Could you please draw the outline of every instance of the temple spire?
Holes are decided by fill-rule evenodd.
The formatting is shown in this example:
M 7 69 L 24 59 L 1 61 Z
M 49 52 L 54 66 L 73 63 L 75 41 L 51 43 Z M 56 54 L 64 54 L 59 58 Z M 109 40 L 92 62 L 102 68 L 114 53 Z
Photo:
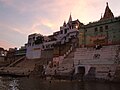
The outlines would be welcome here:
M 102 16 L 102 12 L 101 15 L 101 20 L 103 17 Z
M 72 21 L 72 17 L 70 12 L 70 16 L 68 22 L 71 22 Z
M 110 8 L 109 7 L 108 3 L 107 1 L 106 6 L 105 12 L 102 19 L 102 20 L 105 19 L 109 19 L 114 18 L 114 16 Z
M 63 26 L 66 26 L 66 21 L 64 21 Z
M 106 3 L 108 7 L 108 2 L 106 2 Z

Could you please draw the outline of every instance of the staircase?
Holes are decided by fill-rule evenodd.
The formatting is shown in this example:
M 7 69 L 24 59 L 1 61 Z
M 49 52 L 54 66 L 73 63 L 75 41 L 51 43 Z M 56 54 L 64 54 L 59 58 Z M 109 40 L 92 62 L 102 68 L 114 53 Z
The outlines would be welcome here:
M 25 58 L 25 56 L 24 56 L 20 58 L 14 62 L 9 65 L 8 67 L 13 67 L 17 64 L 24 60 Z
M 58 68 L 57 69 L 57 74 L 62 75 L 66 75 L 66 76 L 70 75 L 71 72 L 72 74 L 74 67 L 73 68 L 74 60 L 74 51 L 70 52 L 72 53 L 69 53 L 67 57 L 65 57 L 63 61 L 61 62 L 63 63 L 60 63 Z
M 36 62 L 36 60 L 28 60 L 24 57 L 26 56 L 24 56 L 20 58 L 19 59 L 12 63 L 8 66 L 7 67 L 3 67 L 3 69 L 0 69 L 0 73 L 4 75 L 8 75 L 19 76 L 26 76 L 30 75 L 30 74 L 34 69 Z M 38 61 L 38 60 L 37 59 L 37 61 Z
M 86 64 L 84 65 L 88 64 L 90 65 L 91 64 L 114 64 L 115 60 L 114 62 L 114 58 L 116 54 L 116 50 L 117 46 L 103 46 L 101 49 L 97 50 L 94 48 L 77 48 L 75 53 L 74 60 L 75 65 L 76 65 L 80 62 L 82 64 Z
M 73 69 L 74 54 L 74 51 L 72 50 L 67 50 L 69 51 L 65 53 L 67 53 L 63 59 L 62 59 L 60 63 L 59 61 L 59 66 L 50 68 L 49 65 L 47 66 L 45 72 L 46 70 L 46 75 L 55 75 L 55 70 L 58 76 L 59 75 L 68 75 L 66 76 L 71 75 L 69 74 L 73 71 L 74 67 Z

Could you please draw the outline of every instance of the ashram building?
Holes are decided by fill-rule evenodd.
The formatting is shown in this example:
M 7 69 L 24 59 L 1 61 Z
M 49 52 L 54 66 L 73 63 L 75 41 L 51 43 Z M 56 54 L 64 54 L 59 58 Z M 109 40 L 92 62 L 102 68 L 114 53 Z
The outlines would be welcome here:
M 65 45 L 65 44 L 70 42 L 70 41 L 78 36 L 78 34 L 80 26 L 84 25 L 80 22 L 79 21 L 79 20 L 72 21 L 72 19 L 71 14 L 67 23 L 64 20 L 63 26 L 60 27 L 60 31 L 54 32 L 53 35 L 46 36 L 40 35 L 42 34 L 37 34 L 37 33 L 29 35 L 28 37 L 27 50 L 26 56 L 29 60 L 30 59 L 45 58 L 46 57 L 50 58 L 57 57 L 61 55 L 63 55 L 66 50 L 60 53 L 59 50 L 60 52 L 60 47 L 58 46 L 62 46 L 61 47 Z M 47 54 L 44 53 L 48 52 L 47 53 Z
M 103 16 L 99 21 L 93 22 L 88 23 L 90 24 L 84 25 L 79 29 L 79 48 L 76 48 L 76 50 L 74 53 L 74 59 L 75 73 L 78 74 L 83 74 L 85 78 L 90 79 L 99 79 L 116 80 L 120 80 L 120 43 L 120 16 L 118 17 L 114 17 L 114 16 L 107 3 L 107 4 L 104 15 Z
M 94 22 L 90 22 L 89 24 L 82 26 L 79 30 L 79 45 L 82 46 L 88 46 L 103 45 L 107 45 L 120 44 L 120 16 L 118 17 L 114 17 L 114 16 L 108 5 L 108 2 L 107 4 L 104 15 L 103 16 L 99 21 Z

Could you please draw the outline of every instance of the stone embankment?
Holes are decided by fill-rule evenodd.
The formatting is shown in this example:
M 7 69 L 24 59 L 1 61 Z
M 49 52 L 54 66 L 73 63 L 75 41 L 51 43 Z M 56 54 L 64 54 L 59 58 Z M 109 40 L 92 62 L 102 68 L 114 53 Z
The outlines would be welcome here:
M 27 69 L 29 68 L 25 68 L 15 67 L 9 67 L 11 68 L 7 67 L 3 67 L 1 68 L 0 69 L 0 75 L 4 75 L 15 76 L 29 76 L 30 72 L 31 71 Z
M 29 76 L 33 71 L 35 67 L 36 63 L 38 63 L 39 60 L 27 60 L 26 57 L 21 57 L 21 58 L 17 60 L 11 64 L 6 67 L 1 67 L 0 70 L 0 75 L 4 75 L 15 76 Z

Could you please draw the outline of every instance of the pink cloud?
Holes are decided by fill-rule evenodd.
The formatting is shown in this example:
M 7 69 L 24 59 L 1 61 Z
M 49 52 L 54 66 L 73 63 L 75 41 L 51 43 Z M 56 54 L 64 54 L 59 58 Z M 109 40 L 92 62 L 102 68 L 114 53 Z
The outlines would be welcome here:
M 13 31 L 25 35 L 28 34 L 25 32 L 26 31 L 16 26 L 8 25 L 8 24 L 4 24 L 0 22 L 0 25 L 1 27 L 4 27 L 8 29 Z M 24 31 L 24 32 L 23 32 Z
M 10 48 L 14 48 L 16 46 L 14 44 L 7 41 L 3 40 L 0 39 L 0 47 L 4 47 L 3 48 L 8 50 Z

